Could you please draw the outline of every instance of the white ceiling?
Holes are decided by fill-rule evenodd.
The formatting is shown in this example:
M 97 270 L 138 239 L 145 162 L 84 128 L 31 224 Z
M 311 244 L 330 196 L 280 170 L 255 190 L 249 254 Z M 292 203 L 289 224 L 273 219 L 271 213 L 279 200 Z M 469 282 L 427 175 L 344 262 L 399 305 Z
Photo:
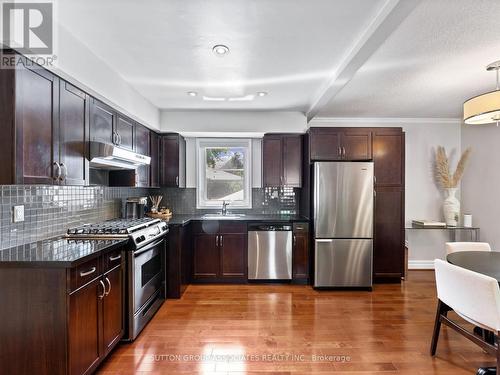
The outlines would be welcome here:
M 140 2 L 135 0 L 64 0 L 58 2 L 58 21 L 142 95 L 161 110 L 294 110 L 324 117 L 461 117 L 462 102 L 469 97 L 494 87 L 494 74 L 485 72 L 484 66 L 500 58 L 500 0 L 188 0 L 153 0 Z M 201 100 L 203 95 L 218 97 L 236 97 L 253 94 L 264 90 L 270 95 L 247 102 L 208 102 Z M 225 43 L 231 50 L 225 57 L 214 56 L 212 46 Z M 387 14 L 398 6 L 409 8 L 402 11 L 391 19 Z M 189 97 L 186 91 L 198 91 L 198 97 Z
M 236 109 L 259 110 L 292 110 L 307 111 L 311 101 L 331 77 L 332 73 L 387 0 L 173 0 L 169 1 L 159 0 L 144 1 L 130 0 L 63 0 L 58 3 L 58 21 L 85 44 L 98 56 L 114 69 L 140 93 L 160 109 Z M 250 102 L 204 102 L 200 96 L 235 97 L 253 94 L 264 90 L 270 94 Z M 231 52 L 222 58 L 213 54 L 212 47 L 217 44 L 226 44 Z M 198 91 L 198 97 L 188 97 L 186 91 Z
M 495 89 L 495 73 L 485 71 L 485 66 L 492 62 L 500 59 L 500 0 L 426 0 L 421 2 L 386 41 L 358 71 L 350 82 L 326 105 L 319 111 L 319 116 L 328 117 L 397 117 L 458 118 L 462 116 L 462 103 L 472 96 Z

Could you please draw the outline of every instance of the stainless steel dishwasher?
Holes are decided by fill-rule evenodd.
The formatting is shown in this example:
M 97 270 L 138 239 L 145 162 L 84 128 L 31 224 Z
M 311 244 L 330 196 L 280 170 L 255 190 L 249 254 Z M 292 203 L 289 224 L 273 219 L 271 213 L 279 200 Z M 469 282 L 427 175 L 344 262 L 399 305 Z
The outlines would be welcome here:
M 289 224 L 269 224 L 257 223 L 248 225 L 248 280 L 290 280 L 292 277 L 292 226 Z

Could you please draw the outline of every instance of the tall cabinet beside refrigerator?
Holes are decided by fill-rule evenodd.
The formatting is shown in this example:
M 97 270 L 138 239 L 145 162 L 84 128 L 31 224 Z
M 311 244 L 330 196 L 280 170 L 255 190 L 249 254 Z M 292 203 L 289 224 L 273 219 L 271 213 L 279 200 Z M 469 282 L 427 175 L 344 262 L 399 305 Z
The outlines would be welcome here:
M 314 288 L 349 287 L 372 288 L 373 248 L 374 186 L 374 162 L 314 162 L 313 194 L 314 230 Z

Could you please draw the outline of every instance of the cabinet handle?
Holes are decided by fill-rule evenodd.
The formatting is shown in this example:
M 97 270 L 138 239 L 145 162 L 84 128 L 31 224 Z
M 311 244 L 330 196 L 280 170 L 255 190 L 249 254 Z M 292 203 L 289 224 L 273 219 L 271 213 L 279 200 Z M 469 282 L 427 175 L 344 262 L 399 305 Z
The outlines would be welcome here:
M 62 181 L 66 180 L 67 174 L 68 174 L 68 170 L 65 164 L 63 163 L 64 162 L 60 163 L 60 165 L 62 172 L 60 179 L 60 181 Z
M 216 236 L 215 237 L 215 247 L 219 247 L 219 235 L 218 235 Z
M 105 289 L 104 294 L 106 296 L 108 296 L 111 290 L 111 283 L 109 279 L 108 278 L 107 276 L 105 279 L 108 284 L 109 288 L 107 291 L 107 293 Z
M 96 271 L 96 267 L 92 267 L 90 270 L 86 271 L 84 271 L 80 272 L 80 277 L 84 277 L 90 275 Z
M 293 246 L 296 246 L 296 236 L 297 235 L 293 234 Z
M 56 166 L 57 169 L 56 170 L 55 176 L 52 178 L 57 181 L 58 180 L 60 179 L 61 175 L 61 167 L 59 163 L 57 162 L 53 162 L 53 166 Z
M 100 299 L 103 299 L 105 295 L 106 288 L 104 282 L 101 280 L 99 280 L 99 282 L 103 289 L 103 291 L 102 295 L 98 295 L 99 300 Z
M 342 156 L 342 150 L 340 146 L 338 146 L 337 151 L 339 156 Z
M 179 176 L 176 176 L 175 183 L 178 188 L 179 185 Z
M 346 152 L 345 147 L 342 147 L 343 158 L 344 156 L 345 158 Z
M 116 134 L 118 134 L 114 131 L 113 130 L 112 136 L 112 140 L 113 144 L 117 144 L 117 138 Z
M 120 255 L 114 256 L 115 257 L 111 256 L 109 258 L 110 261 L 115 261 L 121 259 L 121 253 Z
M 223 235 L 220 235 L 219 240 L 220 247 L 223 247 Z
M 121 145 L 122 143 L 122 138 L 120 134 L 120 133 L 117 132 L 118 141 L 118 145 Z

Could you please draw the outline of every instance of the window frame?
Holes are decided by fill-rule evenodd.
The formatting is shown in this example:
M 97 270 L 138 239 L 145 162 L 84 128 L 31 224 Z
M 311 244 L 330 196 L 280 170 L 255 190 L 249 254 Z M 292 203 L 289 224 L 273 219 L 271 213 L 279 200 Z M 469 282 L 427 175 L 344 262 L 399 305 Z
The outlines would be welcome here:
M 222 200 L 209 200 L 205 199 L 206 160 L 206 148 L 217 147 L 225 148 L 226 147 L 241 147 L 246 148 L 246 153 L 244 161 L 244 183 L 245 199 L 236 203 L 233 201 L 229 201 L 229 209 L 233 208 L 242 209 L 252 209 L 252 140 L 248 138 L 196 138 L 196 192 L 196 209 L 220 209 L 222 205 Z

